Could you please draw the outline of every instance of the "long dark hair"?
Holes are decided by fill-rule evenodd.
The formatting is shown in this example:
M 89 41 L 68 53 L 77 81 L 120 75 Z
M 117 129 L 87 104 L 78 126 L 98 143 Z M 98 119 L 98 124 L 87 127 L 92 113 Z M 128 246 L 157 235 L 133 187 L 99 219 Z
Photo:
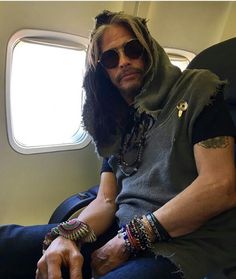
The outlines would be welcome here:
M 125 121 L 128 111 L 128 105 L 121 96 L 117 88 L 112 84 L 110 80 L 104 72 L 104 70 L 101 65 L 97 65 L 96 69 L 90 69 L 86 72 L 83 85 L 85 89 L 86 93 L 86 99 L 83 110 L 83 121 L 85 126 L 87 130 L 92 136 L 94 141 L 101 146 L 108 144 L 110 144 L 111 136 L 115 136 L 117 129 L 121 130 L 125 125 Z
M 91 34 L 90 41 L 87 52 L 86 63 L 86 71 L 83 84 L 86 94 L 86 98 L 83 110 L 83 120 L 85 128 L 93 138 L 97 146 L 104 146 L 112 143 L 112 139 L 116 134 L 117 130 L 122 130 L 124 129 L 128 113 L 128 105 L 121 96 L 118 90 L 111 82 L 104 69 L 98 62 L 101 52 L 100 45 L 103 33 L 110 24 L 120 24 L 124 26 L 138 39 L 145 49 L 146 62 L 148 66 L 146 74 L 152 67 L 153 60 L 152 57 L 152 41 L 146 25 L 146 20 L 128 15 L 121 12 L 117 13 L 113 13 L 108 11 L 104 11 L 96 17 L 95 27 Z

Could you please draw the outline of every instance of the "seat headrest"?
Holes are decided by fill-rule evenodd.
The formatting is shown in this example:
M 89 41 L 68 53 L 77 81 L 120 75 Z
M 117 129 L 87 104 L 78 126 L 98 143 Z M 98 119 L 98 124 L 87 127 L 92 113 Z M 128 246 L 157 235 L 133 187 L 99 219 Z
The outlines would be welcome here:
M 188 67 L 190 69 L 208 69 L 217 75 L 223 80 L 227 79 L 230 85 L 226 88 L 225 95 L 226 102 L 231 105 L 236 105 L 236 37 L 231 39 L 227 40 L 214 45 L 204 50 L 197 55 L 190 63 Z

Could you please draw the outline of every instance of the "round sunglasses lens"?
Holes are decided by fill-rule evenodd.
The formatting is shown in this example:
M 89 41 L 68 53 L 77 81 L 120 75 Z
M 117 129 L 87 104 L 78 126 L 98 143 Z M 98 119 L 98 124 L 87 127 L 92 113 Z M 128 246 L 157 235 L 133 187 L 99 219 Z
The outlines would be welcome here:
M 118 53 L 114 50 L 107 50 L 109 51 L 105 51 L 102 55 L 100 60 L 102 65 L 106 68 L 110 69 L 116 67 L 118 65 L 119 61 L 119 57 Z
M 140 57 L 143 53 L 143 49 L 144 49 L 143 47 L 138 40 L 133 40 L 129 42 L 125 45 L 124 49 L 125 55 L 132 59 L 136 59 Z

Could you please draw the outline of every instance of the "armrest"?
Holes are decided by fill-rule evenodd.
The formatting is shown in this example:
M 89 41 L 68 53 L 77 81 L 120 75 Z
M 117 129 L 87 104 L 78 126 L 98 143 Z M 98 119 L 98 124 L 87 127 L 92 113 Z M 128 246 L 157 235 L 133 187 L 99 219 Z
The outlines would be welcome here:
M 65 221 L 71 218 L 76 212 L 80 211 L 96 198 L 98 190 L 99 185 L 97 185 L 92 187 L 88 190 L 83 192 L 78 193 L 64 200 L 55 210 L 51 216 L 49 222 L 48 221 L 49 224 L 58 223 Z

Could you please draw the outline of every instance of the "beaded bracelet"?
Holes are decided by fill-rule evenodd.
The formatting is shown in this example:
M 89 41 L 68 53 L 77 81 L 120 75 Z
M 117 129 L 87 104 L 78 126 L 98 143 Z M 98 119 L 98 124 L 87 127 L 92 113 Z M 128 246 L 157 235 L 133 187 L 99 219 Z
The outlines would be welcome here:
M 136 217 L 127 224 L 121 227 L 121 228 L 118 232 L 118 237 L 124 239 L 125 243 L 125 247 L 131 256 L 136 256 L 140 251 L 144 251 L 152 248 L 152 242 L 168 241 L 172 239 L 171 237 L 165 229 L 156 218 L 153 213 L 149 213 L 141 218 Z
M 145 215 L 150 224 L 152 228 L 154 233 L 155 233 L 156 239 L 157 242 L 164 241 L 168 241 L 172 239 L 172 238 L 162 225 L 160 223 L 153 213 L 147 213 L 149 214 Z
M 118 236 L 119 238 L 123 238 L 125 242 L 125 247 L 131 256 L 136 256 L 140 251 L 144 251 L 151 248 L 152 247 L 152 243 L 146 230 L 144 226 L 141 218 L 136 217 L 130 221 L 129 224 L 124 225 L 118 232 Z
M 61 223 L 57 226 L 53 228 L 47 233 L 43 242 L 43 254 L 52 242 L 55 239 L 59 236 L 61 236 L 67 239 L 69 239 L 76 242 L 92 242 L 96 241 L 96 236 L 93 230 L 85 223 L 76 219 L 71 219 L 71 220 Z
M 126 228 L 126 226 L 122 226 L 120 230 L 118 232 L 118 238 L 123 238 L 125 242 L 125 250 L 131 255 L 135 255 L 135 245 L 131 239 L 131 243 L 130 241 L 130 237 L 128 236 L 128 232 Z

